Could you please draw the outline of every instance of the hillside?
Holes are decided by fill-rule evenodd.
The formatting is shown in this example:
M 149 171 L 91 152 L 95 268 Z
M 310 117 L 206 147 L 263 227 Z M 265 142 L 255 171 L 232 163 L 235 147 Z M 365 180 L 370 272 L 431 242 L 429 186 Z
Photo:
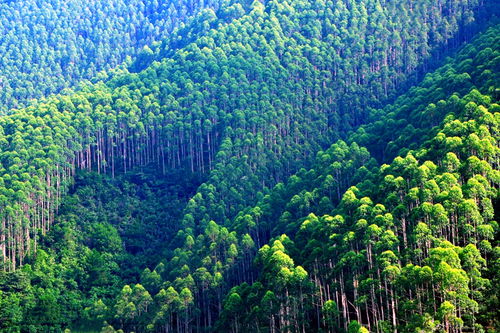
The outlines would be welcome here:
M 383 331 L 396 328 L 404 332 L 441 330 L 454 331 L 485 327 L 497 327 L 498 323 L 498 273 L 498 225 L 496 221 L 498 201 L 498 82 L 499 26 L 491 29 L 465 48 L 446 65 L 425 78 L 423 82 L 383 109 L 373 111 L 373 116 L 386 115 L 381 120 L 364 126 L 349 138 L 350 144 L 340 141 L 318 155 L 313 169 L 303 170 L 289 179 L 286 185 L 280 184 L 255 207 L 240 214 L 233 225 L 240 232 L 269 230 L 273 240 L 259 250 L 257 258 L 258 281 L 233 288 L 226 300 L 220 328 L 256 331 L 256 327 L 281 330 L 302 325 L 308 328 L 333 330 L 357 326 L 353 321 L 363 323 L 371 331 Z M 380 166 L 370 155 L 370 150 L 358 145 L 355 140 L 370 142 L 368 138 L 377 140 L 373 153 L 395 150 L 398 145 L 403 154 Z M 260 212 L 259 228 L 247 223 L 256 218 L 255 211 Z M 380 125 L 383 120 L 387 138 L 376 134 Z M 416 148 L 409 150 L 405 145 L 407 138 Z
M 73 87 L 84 79 L 92 79 L 102 71 L 107 71 L 120 65 L 125 61 L 127 56 L 135 56 L 141 52 L 146 54 L 151 51 L 148 46 L 157 41 L 169 36 L 171 32 L 204 8 L 217 9 L 223 1 L 148 1 L 136 0 L 128 1 L 116 0 L 106 1 L 54 0 L 44 1 L 22 0 L 20 1 L 3 1 L 0 5 L 0 88 L 0 110 L 4 113 L 12 108 L 19 108 L 33 100 Z
M 146 33 L 134 48 L 170 33 L 169 37 L 151 45 L 129 62 L 63 94 L 50 96 L 0 118 L 0 330 L 5 332 L 63 330 L 145 332 L 250 332 L 477 331 L 498 329 L 498 225 L 495 221 L 498 195 L 499 25 L 495 25 L 498 6 L 493 2 L 464 1 L 428 3 L 408 1 L 314 1 L 186 3 L 193 14 L 200 7 L 209 6 L 178 30 L 160 24 L 153 29 L 160 34 Z M 80 79 L 63 79 L 67 87 Z M 130 53 L 117 50 L 116 60 Z M 157 18 L 160 12 L 153 8 L 148 13 Z M 77 66 L 91 68 L 83 60 Z

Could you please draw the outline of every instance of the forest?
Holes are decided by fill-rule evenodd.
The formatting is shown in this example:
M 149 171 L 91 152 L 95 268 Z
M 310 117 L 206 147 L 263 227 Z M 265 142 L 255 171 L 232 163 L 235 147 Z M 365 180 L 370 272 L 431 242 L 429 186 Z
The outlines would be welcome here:
M 0 3 L 0 241 L 0 332 L 140 333 L 145 332 L 298 332 L 381 333 L 406 332 L 500 332 L 500 253 L 498 216 L 500 180 L 500 7 L 495 0 L 414 1 L 410 0 L 264 0 L 44 1 L 22 0 Z
M 102 80 L 107 72 L 124 63 L 130 62 L 132 57 L 151 52 L 150 46 L 169 36 L 172 31 L 190 21 L 192 17 L 204 8 L 217 9 L 223 1 L 217 0 L 198 1 L 194 0 L 182 1 L 110 0 L 106 1 L 56 0 L 38 1 L 30 0 L 4 1 L 0 4 L 0 68 L 0 112 L 5 113 L 14 108 L 22 108 L 32 101 L 78 85 L 82 80 Z

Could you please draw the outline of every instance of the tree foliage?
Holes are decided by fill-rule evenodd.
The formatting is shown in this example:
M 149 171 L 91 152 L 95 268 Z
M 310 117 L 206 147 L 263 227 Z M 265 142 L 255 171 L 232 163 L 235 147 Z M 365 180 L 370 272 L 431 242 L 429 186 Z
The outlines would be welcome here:
M 144 18 L 135 19 L 136 57 L 119 68 L 106 73 L 72 91 L 42 99 L 0 118 L 0 331 L 56 331 L 88 324 L 104 332 L 305 331 L 349 332 L 480 331 L 498 326 L 498 293 L 498 171 L 499 25 L 473 36 L 494 18 L 496 5 L 488 1 L 416 2 L 408 0 L 386 1 L 313 1 L 264 1 L 183 2 L 163 18 L 164 5 L 154 1 Z M 127 51 L 112 47 L 118 38 L 106 45 L 109 57 L 119 63 Z M 174 17 L 184 19 L 205 6 L 213 9 L 203 10 L 185 25 L 172 32 Z M 120 14 L 134 13 L 149 6 L 133 3 Z M 142 47 L 166 32 L 171 34 L 163 41 Z M 82 67 L 94 75 L 93 66 L 78 60 Z M 96 24 L 95 31 L 101 37 L 107 34 Z M 77 55 L 89 52 L 79 45 Z

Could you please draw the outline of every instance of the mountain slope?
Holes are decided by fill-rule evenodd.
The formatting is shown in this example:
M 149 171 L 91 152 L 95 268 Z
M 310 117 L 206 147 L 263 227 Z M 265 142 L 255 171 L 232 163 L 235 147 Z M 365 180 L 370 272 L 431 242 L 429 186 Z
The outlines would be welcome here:
M 143 51 L 143 47 L 166 37 L 177 27 L 204 8 L 211 8 L 215 10 L 220 6 L 221 1 L 119 1 L 82 1 L 78 0 L 64 1 L 57 0 L 43 1 L 24 0 L 22 1 L 5 1 L 0 4 L 0 34 L 3 38 L 0 42 L 0 110 L 5 112 L 12 108 L 19 108 L 28 103 L 33 99 L 44 97 L 68 87 L 73 87 L 83 79 L 93 79 L 100 71 L 113 69 L 119 65 L 129 56 L 134 56 L 141 52 L 146 53 L 151 51 L 147 46 Z
M 299 177 L 314 176 L 314 172 L 301 171 L 287 183 L 292 187 L 269 189 L 314 160 L 317 151 L 385 111 L 370 111 L 399 94 L 409 84 L 482 26 L 473 22 L 474 15 L 487 21 L 495 4 L 470 2 L 436 3 L 345 1 L 340 2 L 302 1 L 234 3 L 215 11 L 205 10 L 188 27 L 178 30 L 169 40 L 140 55 L 130 67 L 114 71 L 105 82 L 84 85 L 76 92 L 51 97 L 0 119 L 1 131 L 1 217 L 0 248 L 3 269 L 0 300 L 5 309 L 1 316 L 6 329 L 22 330 L 66 327 L 81 317 L 101 326 L 104 321 L 126 331 L 158 330 L 199 331 L 214 329 L 229 288 L 244 281 L 251 282 L 259 278 L 249 304 L 267 287 L 266 301 L 260 305 L 268 315 L 279 305 L 282 312 L 265 322 L 251 321 L 270 329 L 304 329 L 324 327 L 328 324 L 312 319 L 311 310 L 318 310 L 314 286 L 307 281 L 305 268 L 294 267 L 284 252 L 305 265 L 307 256 L 294 249 L 286 237 L 261 251 L 262 275 L 250 266 L 256 251 L 271 238 L 285 231 L 294 239 L 304 214 L 315 210 L 315 194 L 295 192 L 302 187 L 323 187 L 323 178 L 302 183 Z M 368 187 L 379 167 L 364 148 L 340 143 L 331 149 L 332 164 L 319 202 L 323 213 L 332 212 L 347 187 L 360 182 Z M 215 328 L 241 331 L 260 309 L 239 309 L 243 292 L 233 292 Z M 289 277 L 296 279 L 300 302 L 283 305 L 283 287 Z M 342 324 L 356 318 L 363 323 L 373 322 L 359 314 L 361 305 L 349 310 L 344 306 Z M 99 174 L 96 187 L 73 184 L 85 171 Z M 285 260 L 284 280 L 268 281 L 276 275 L 273 259 Z M 156 207 L 144 208 L 143 229 L 134 203 L 141 200 Z M 155 208 L 169 210 L 165 221 L 153 220 Z M 78 206 L 68 191 L 91 195 Z M 386 313 L 393 305 L 375 310 L 382 319 L 401 320 Z M 496 61 L 487 57 L 489 69 L 495 86 Z M 166 241 L 151 241 L 151 233 L 139 240 L 134 235 L 150 232 Z M 364 132 L 374 133 L 365 140 L 375 142 L 377 134 L 368 124 Z M 153 258 L 142 259 L 161 251 L 161 260 L 155 268 Z M 154 191 L 155 184 L 163 184 L 166 195 Z M 124 196 L 123 202 L 105 197 L 114 194 Z M 320 155 L 319 165 L 329 162 L 329 156 Z M 148 181 L 129 181 L 127 177 L 140 180 L 145 174 Z M 406 144 L 402 139 L 397 149 L 404 149 Z M 360 301 L 350 294 L 346 301 Z M 169 202 L 154 201 L 157 195 Z M 103 215 L 101 223 L 92 215 Z M 106 207 L 117 211 L 108 215 Z M 238 316 L 226 321 L 237 310 Z M 173 184 L 162 180 L 177 179 Z M 191 189 L 199 185 L 195 195 Z M 154 175 L 147 170 L 158 169 Z
M 338 46 L 328 41 L 335 36 L 335 31 L 318 32 L 317 38 L 306 38 L 310 33 L 308 23 L 319 27 L 322 21 L 309 14 L 321 4 L 296 2 L 288 6 L 269 3 L 266 7 L 255 1 L 247 15 L 237 3 L 233 7 L 233 21 L 220 20 L 208 11 L 201 22 L 217 27 L 158 63 L 137 74 L 117 73 L 105 84 L 88 85 L 75 94 L 53 97 L 1 119 L 2 131 L 2 175 L 5 188 L 3 201 L 5 226 L 13 245 L 2 244 L 2 255 L 14 268 L 28 250 L 36 229 L 47 230 L 52 222 L 59 200 L 69 184 L 76 168 L 88 169 L 115 174 L 117 170 L 126 171 L 133 167 L 154 163 L 163 170 L 167 168 L 206 172 L 211 169 L 212 182 L 205 186 L 217 202 L 213 204 L 203 203 L 198 205 L 212 208 L 205 217 L 195 217 L 202 228 L 212 218 L 223 223 L 249 200 L 255 200 L 255 192 L 280 180 L 303 163 L 309 155 L 363 119 L 365 106 L 385 99 L 385 90 L 381 88 L 374 94 L 369 92 L 378 86 L 393 91 L 405 73 L 413 73 L 416 63 L 404 61 L 406 57 L 426 59 L 430 42 L 445 43 L 446 39 L 423 39 L 396 51 L 386 45 L 370 59 L 363 62 L 352 62 L 353 57 L 360 58 L 370 50 L 356 46 L 347 47 L 349 40 L 339 42 L 352 57 L 341 58 Z M 390 16 L 395 7 L 369 7 L 370 3 L 360 3 L 360 11 L 349 11 L 345 5 L 324 13 L 344 24 L 337 16 L 346 18 L 366 12 L 368 8 L 384 17 L 386 25 L 392 24 L 394 29 L 413 29 L 405 16 Z M 430 27 L 428 36 L 440 36 L 445 26 L 449 29 L 447 15 L 453 13 L 452 20 L 466 20 L 471 10 L 464 4 L 459 11 L 451 11 L 446 7 L 441 8 L 440 24 Z M 423 21 L 437 9 L 429 5 L 428 10 L 414 11 L 416 21 Z M 390 35 L 390 30 L 361 24 L 352 30 L 356 34 L 369 28 Z M 28 228 L 12 228 L 21 219 L 20 210 L 29 221 Z M 329 57 L 338 55 L 334 68 L 327 67 Z M 249 176 L 246 180 L 231 171 L 246 172 Z M 355 100 L 361 93 L 367 96 L 364 103 Z M 401 6 L 409 6 L 408 2 L 402 1 Z M 227 182 L 219 181 L 220 174 Z
M 489 30 L 463 50 L 445 66 L 426 78 L 422 83 L 384 109 L 374 111 L 374 117 L 383 113 L 386 130 L 380 133 L 390 136 L 400 132 L 399 140 L 392 141 L 373 135 L 382 147 L 374 145 L 374 152 L 379 153 L 385 147 L 398 147 L 406 152 L 389 163 L 377 167 L 374 160 L 369 161 L 369 151 L 353 142 L 350 147 L 341 141 L 318 155 L 314 169 L 301 172 L 289 179 L 286 186 L 279 186 L 255 208 L 247 212 L 261 211 L 260 228 L 271 228 L 275 240 L 260 249 L 257 262 L 258 281 L 250 286 L 246 283 L 233 289 L 227 297 L 218 330 L 290 329 L 297 332 L 301 326 L 316 330 L 334 331 L 356 327 L 356 320 L 372 331 L 396 330 L 405 332 L 442 330 L 453 331 L 498 327 L 497 294 L 498 227 L 495 207 L 498 201 L 498 93 L 499 26 Z M 382 127 L 377 122 L 363 127 L 349 139 L 365 138 Z M 241 213 L 241 218 L 235 220 L 238 230 L 253 229 Z M 409 140 L 416 148 L 408 152 L 401 139 L 412 138 L 426 134 L 422 140 Z M 463 82 L 459 86 L 461 93 L 455 92 L 456 86 L 448 82 L 457 82 L 465 78 L 476 85 Z M 340 199 L 337 188 L 352 185 Z M 412 130 L 392 132 L 391 127 L 403 128 L 413 125 Z M 433 109 L 432 118 L 427 114 Z

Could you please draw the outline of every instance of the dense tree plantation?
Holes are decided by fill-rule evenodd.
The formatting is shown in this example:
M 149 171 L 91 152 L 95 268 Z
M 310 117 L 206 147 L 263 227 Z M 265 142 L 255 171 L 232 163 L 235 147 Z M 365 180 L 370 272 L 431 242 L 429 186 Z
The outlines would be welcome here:
M 150 52 L 149 44 L 169 35 L 174 29 L 204 8 L 218 8 L 222 2 L 218 0 L 198 1 L 170 1 L 160 0 L 150 1 L 134 0 L 88 1 L 72 0 L 68 1 L 56 0 L 42 1 L 22 0 L 20 1 L 3 1 L 0 5 L 0 80 L 0 110 L 4 112 L 13 107 L 19 108 L 33 99 L 43 97 L 74 85 L 83 79 L 91 79 L 101 71 L 111 69 L 122 63 L 127 57 Z
M 12 66 L 0 69 L 0 75 L 10 75 L 24 84 L 57 81 L 9 94 L 4 106 L 22 106 L 28 98 L 44 96 L 70 86 L 75 88 L 33 102 L 0 117 L 0 331 L 13 332 L 276 332 L 481 332 L 499 330 L 499 261 L 497 212 L 499 183 L 498 106 L 500 79 L 500 29 L 496 1 L 412 1 L 338 0 L 232 1 L 140 2 L 74 3 L 77 13 L 100 13 L 88 19 L 68 14 L 62 3 L 2 4 L 36 13 L 33 26 L 10 16 L 5 25 L 13 38 L 23 36 L 8 25 L 14 23 L 26 37 L 29 52 L 10 57 Z M 68 44 L 55 38 L 45 44 L 34 38 L 32 30 L 57 32 Z M 23 77 L 17 65 L 25 61 L 38 77 Z M 61 17 L 61 29 L 48 23 L 47 17 Z M 52 53 L 67 59 L 64 70 Z M 22 60 L 24 56 L 38 59 L 40 63 Z M 135 56 L 121 64 L 127 54 Z M 94 78 L 77 85 L 82 78 Z
M 386 129 L 397 128 L 395 136 L 383 141 L 375 134 L 379 128 L 377 122 L 362 127 L 348 139 L 376 139 L 384 152 L 400 148 L 401 154 L 379 167 L 368 151 L 353 141 L 350 145 L 340 141 L 318 155 L 313 169 L 301 171 L 289 179 L 286 185 L 279 184 L 257 206 L 242 213 L 234 220 L 237 230 L 256 230 L 254 226 L 245 223 L 245 213 L 262 212 L 260 226 L 269 229 L 273 241 L 259 249 L 256 261 L 258 276 L 251 284 L 247 281 L 232 289 L 226 298 L 220 324 L 220 329 L 245 331 L 265 327 L 272 331 L 286 330 L 303 331 L 301 325 L 307 325 L 304 330 L 358 331 L 361 324 L 370 331 L 474 331 L 498 329 L 498 227 L 495 208 L 498 203 L 498 81 L 498 54 L 499 31 L 497 27 L 489 30 L 472 44 L 463 49 L 459 55 L 386 108 Z M 415 149 L 408 150 L 400 139 L 426 125 L 421 116 L 430 117 L 425 111 L 433 110 L 439 105 L 440 110 L 427 124 L 427 135 Z M 470 84 L 459 93 L 454 86 L 441 86 L 442 82 L 458 82 L 465 73 Z M 336 189 L 340 187 L 347 188 L 340 197 Z M 397 121 L 404 113 L 405 123 Z M 374 110 L 374 115 L 381 114 L 382 110 Z M 440 91 L 429 95 L 439 87 Z

